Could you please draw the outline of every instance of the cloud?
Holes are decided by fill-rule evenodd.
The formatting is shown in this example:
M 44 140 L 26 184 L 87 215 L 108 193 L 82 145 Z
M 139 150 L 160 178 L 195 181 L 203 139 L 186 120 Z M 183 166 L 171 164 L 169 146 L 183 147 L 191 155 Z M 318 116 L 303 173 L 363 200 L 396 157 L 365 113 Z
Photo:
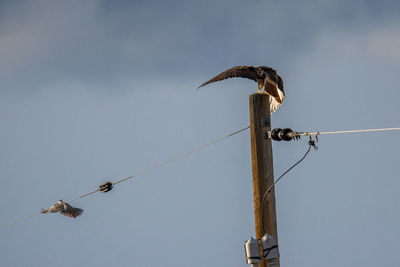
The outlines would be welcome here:
M 397 24 L 396 27 L 388 29 L 380 29 L 377 31 L 371 32 L 366 38 L 366 40 L 361 40 L 361 42 L 365 41 L 366 45 L 366 52 L 369 54 L 392 61 L 400 61 L 400 24 Z
M 377 60 L 392 62 L 394 63 L 400 61 L 400 22 L 389 25 L 381 25 L 364 30 L 360 32 L 349 31 L 337 32 L 332 34 L 332 32 L 326 32 L 321 35 L 317 43 L 317 46 L 325 46 L 330 43 L 336 43 L 332 47 L 336 52 L 340 51 L 344 55 L 348 57 L 354 57 L 373 58 Z
M 39 87 L 55 81 L 74 80 L 96 88 L 99 84 L 111 86 L 124 80 L 138 80 L 163 79 L 172 76 L 190 78 L 198 75 L 199 71 L 214 73 L 232 65 L 244 64 L 261 65 L 271 65 L 279 69 L 288 68 L 297 57 L 313 46 L 320 36 L 320 32 L 333 25 L 340 31 L 347 26 L 353 30 L 367 28 L 372 21 L 381 23 L 391 17 L 392 12 L 383 4 L 378 7 L 364 1 L 357 1 L 350 3 L 339 1 L 303 1 L 297 4 L 290 1 L 243 1 L 204 1 L 200 2 L 162 1 L 132 1 L 113 3 L 106 1 L 91 0 L 84 3 L 44 1 L 31 1 L 3 4 L 0 22 L 0 92 L 15 90 L 34 91 Z M 382 47 L 385 39 L 381 36 L 371 43 L 371 47 Z M 391 45 L 389 51 L 395 52 L 395 45 Z

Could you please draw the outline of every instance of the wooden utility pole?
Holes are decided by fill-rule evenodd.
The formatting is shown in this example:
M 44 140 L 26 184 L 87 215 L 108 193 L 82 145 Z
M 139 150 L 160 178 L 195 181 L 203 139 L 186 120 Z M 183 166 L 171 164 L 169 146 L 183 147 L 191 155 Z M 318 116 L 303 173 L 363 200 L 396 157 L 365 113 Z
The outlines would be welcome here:
M 262 199 L 269 186 L 274 182 L 273 167 L 273 159 L 271 139 L 266 139 L 265 134 L 271 130 L 269 100 L 269 96 L 264 94 L 257 94 L 249 95 L 250 123 L 251 153 L 252 159 L 252 173 L 253 191 L 254 207 L 255 221 L 256 239 L 259 240 L 267 233 L 273 236 L 278 243 L 276 214 L 275 193 L 274 188 L 268 193 L 265 199 L 263 210 L 261 210 L 262 204 Z M 264 259 L 260 265 L 262 267 L 268 267 L 268 263 Z

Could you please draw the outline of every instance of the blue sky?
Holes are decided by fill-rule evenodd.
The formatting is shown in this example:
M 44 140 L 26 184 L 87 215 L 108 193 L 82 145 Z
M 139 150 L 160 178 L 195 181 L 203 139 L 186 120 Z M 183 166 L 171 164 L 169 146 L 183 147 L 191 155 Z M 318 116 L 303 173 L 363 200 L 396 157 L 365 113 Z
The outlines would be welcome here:
M 4 1 L 0 3 L 0 141 L 0 225 L 49 207 L 59 199 L 68 200 L 94 189 L 103 181 L 119 179 L 248 125 L 248 95 L 255 92 L 256 84 L 248 80 L 232 79 L 196 90 L 200 84 L 227 68 L 237 65 L 266 65 L 276 68 L 285 81 L 286 102 L 272 117 L 272 126 L 303 131 L 318 131 L 399 127 L 400 39 L 400 4 L 395 1 L 273 1 L 87 1 L 83 3 L 59 1 Z M 249 133 L 244 132 L 196 153 L 118 185 L 108 194 L 97 194 L 71 203 L 86 210 L 80 218 L 72 219 L 56 214 L 38 216 L 0 231 L 0 253 L 3 266 L 245 266 L 243 244 L 254 232 Z M 278 230 L 282 266 L 398 266 L 399 212 L 400 201 L 398 173 L 399 132 L 321 136 L 318 150 L 310 154 L 304 162 L 286 176 L 276 187 Z M 308 147 L 305 139 L 295 142 L 273 143 L 275 178 L 301 157 Z

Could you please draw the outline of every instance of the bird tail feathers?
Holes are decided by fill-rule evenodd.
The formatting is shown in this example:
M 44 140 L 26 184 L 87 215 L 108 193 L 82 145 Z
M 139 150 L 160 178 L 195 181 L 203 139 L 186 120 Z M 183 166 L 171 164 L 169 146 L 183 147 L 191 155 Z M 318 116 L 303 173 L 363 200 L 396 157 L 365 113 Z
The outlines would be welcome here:
M 270 112 L 271 114 L 277 110 L 285 99 L 285 95 L 280 91 L 282 90 L 278 90 L 278 93 L 281 101 L 279 102 L 275 97 L 269 96 L 270 100 Z

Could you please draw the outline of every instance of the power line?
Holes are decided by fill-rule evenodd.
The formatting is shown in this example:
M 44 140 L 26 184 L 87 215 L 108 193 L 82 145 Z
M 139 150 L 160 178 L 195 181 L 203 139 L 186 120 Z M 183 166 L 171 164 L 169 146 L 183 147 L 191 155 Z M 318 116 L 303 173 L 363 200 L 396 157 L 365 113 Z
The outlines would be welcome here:
M 29 216 L 24 217 L 4 225 L 0 226 L 0 229 L 5 228 L 14 224 L 27 220 L 31 218 L 40 214 L 42 213 L 40 212 L 36 212 L 38 213 L 35 213 Z
M 178 155 L 174 157 L 167 160 L 161 162 L 150 167 L 137 172 L 137 173 L 131 175 L 116 181 L 112 183 L 114 185 L 118 184 L 127 180 L 138 176 L 148 172 L 154 169 L 169 163 L 192 153 L 198 151 L 218 142 L 244 131 L 250 127 L 251 126 L 246 127 L 229 134 L 205 144 Z M 78 199 L 83 198 L 99 191 L 99 189 L 95 190 L 80 196 L 72 199 L 66 202 L 67 203 L 74 201 Z
M 266 196 L 275 185 L 277 183 L 290 171 L 300 163 L 306 158 L 310 151 L 312 146 L 316 149 L 315 142 L 311 138 L 315 136 L 327 134 L 332 134 L 355 133 L 372 132 L 385 131 L 389 131 L 400 130 L 400 126 L 395 128 L 381 128 L 373 129 L 351 130 L 334 131 L 316 132 L 299 132 L 293 131 L 290 129 L 286 129 L 291 131 L 286 132 L 287 135 L 291 135 L 287 140 L 298 137 L 303 136 L 309 136 L 310 138 L 309 142 L 309 146 L 304 156 L 288 169 L 277 179 L 271 184 L 263 196 L 261 204 L 261 222 L 263 222 L 263 218 L 262 220 L 264 205 Z M 285 129 L 283 129 L 283 134 L 278 137 L 278 140 L 284 139 Z M 279 136 L 279 132 L 282 132 L 282 129 L 277 128 L 277 133 Z M 276 140 L 276 134 L 273 138 L 271 132 L 271 137 Z M 264 225 L 261 226 L 264 228 Z
M 387 131 L 400 130 L 400 127 L 396 127 L 398 128 L 384 128 L 372 129 L 354 130 L 333 131 L 317 132 L 299 132 L 296 134 L 304 136 L 315 135 L 334 134 L 352 133 L 369 132 Z
M 164 165 L 195 152 L 221 141 L 248 129 L 251 126 L 248 126 L 233 132 L 222 137 L 200 146 L 178 155 L 174 157 L 167 160 L 163 161 L 148 168 L 142 170 L 134 174 L 124 178 L 112 183 L 114 185 L 118 184 L 127 180 L 143 174 L 148 172 L 154 169 Z M 29 216 L 21 218 L 17 220 L 7 224 L 0 226 L 0 229 L 4 228 L 31 218 L 42 213 L 38 212 Z M 72 199 L 64 203 L 69 203 L 76 200 L 86 197 L 95 193 L 99 191 L 101 189 L 97 189 L 92 191 Z
M 318 142 L 318 136 L 321 135 L 332 134 L 355 133 L 369 132 L 388 131 L 400 130 L 399 126 L 396 128 L 384 128 L 372 129 L 354 130 L 332 131 L 327 131 L 323 132 L 319 131 L 313 132 L 303 132 L 293 131 L 292 129 L 288 128 L 280 129 L 282 128 L 276 128 L 271 131 L 267 132 L 266 137 L 266 138 L 270 138 L 276 141 L 280 141 L 284 140 L 286 141 L 290 141 L 294 139 L 296 140 L 300 139 L 301 136 L 315 136 Z
M 248 129 L 251 126 L 248 126 L 243 128 L 219 138 L 200 146 L 178 155 L 174 157 L 149 167 L 129 176 L 116 181 L 111 184 L 115 185 L 148 172 L 154 169 L 164 165 L 195 152 L 214 144 Z M 296 136 L 316 136 L 326 134 L 332 134 L 353 133 L 368 132 L 387 131 L 400 130 L 400 127 L 396 128 L 382 128 L 374 129 L 354 130 L 336 131 L 314 132 L 292 132 Z M 39 212 L 19 219 L 7 224 L 0 226 L 0 229 L 7 227 L 12 225 L 29 219 L 40 214 L 42 214 Z M 69 203 L 88 196 L 100 191 L 100 189 L 96 189 L 72 199 L 64 203 Z M 268 193 L 274 185 L 288 172 L 303 160 L 310 150 L 308 150 L 304 157 L 298 162 L 290 168 L 274 182 L 271 186 L 267 191 Z M 264 199 L 266 195 L 262 198 Z
M 270 185 L 265 194 L 263 198 L 263 200 L 267 193 L 269 193 L 272 188 L 273 186 L 274 188 L 275 184 L 279 182 L 279 180 L 300 163 L 303 161 L 310 151 L 312 146 L 316 149 L 318 148 L 310 142 L 309 145 L 308 149 L 302 158 L 293 165 L 280 176 L 274 183 Z
M 77 197 L 65 202 L 65 203 L 69 203 L 73 201 L 75 201 L 82 198 L 86 197 L 99 191 L 99 189 L 94 190 L 92 191 Z
M 124 178 L 113 183 L 113 185 L 120 183 L 124 181 L 143 174 L 151 170 L 176 160 L 194 152 L 195 152 L 211 145 L 221 141 L 227 138 L 237 134 L 243 131 L 248 129 L 250 126 L 241 129 L 222 137 L 193 149 L 183 153 L 170 159 L 164 161 L 157 164 L 153 166 L 138 172 L 130 176 Z

